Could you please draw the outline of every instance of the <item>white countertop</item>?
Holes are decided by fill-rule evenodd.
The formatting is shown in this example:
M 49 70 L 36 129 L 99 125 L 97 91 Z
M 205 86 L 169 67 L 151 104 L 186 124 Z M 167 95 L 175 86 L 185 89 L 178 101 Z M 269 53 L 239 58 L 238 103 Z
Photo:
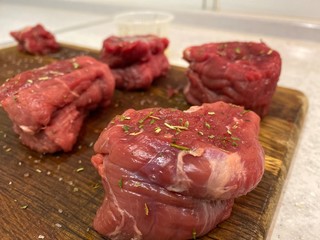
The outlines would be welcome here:
M 308 24 L 283 20 L 266 19 L 242 16 L 218 14 L 206 12 L 171 11 L 177 16 L 169 31 L 170 47 L 168 53 L 171 64 L 186 66 L 186 62 L 181 59 L 183 49 L 189 46 L 210 42 L 239 40 L 248 41 L 264 41 L 271 47 L 279 51 L 282 57 L 283 65 L 279 85 L 302 91 L 309 99 L 309 108 L 305 123 L 289 174 L 272 228 L 269 235 L 270 239 L 296 240 L 300 239 L 313 240 L 319 239 L 320 232 L 320 176 L 320 126 L 320 25 L 313 23 Z M 115 14 L 129 9 L 123 6 L 101 4 L 88 7 L 87 3 L 72 5 L 71 1 L 60 7 L 56 4 L 40 0 L 34 1 L 38 5 L 33 5 L 28 0 L 28 6 L 24 5 L 22 0 L 18 1 L 7 1 L 0 2 L 0 48 L 14 42 L 9 35 L 9 31 L 19 29 L 25 26 L 41 23 L 55 34 L 58 41 L 97 49 L 101 48 L 103 39 L 116 32 L 112 19 Z

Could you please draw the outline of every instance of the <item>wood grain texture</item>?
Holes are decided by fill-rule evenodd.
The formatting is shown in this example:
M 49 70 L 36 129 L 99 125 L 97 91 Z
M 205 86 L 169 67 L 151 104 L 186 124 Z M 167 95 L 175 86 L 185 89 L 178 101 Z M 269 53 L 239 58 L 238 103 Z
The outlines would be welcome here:
M 12 129 L 12 125 L 5 112 L 0 108 L 0 173 L 1 177 L 0 186 L 0 239 L 37 239 L 42 236 L 46 239 L 104 239 L 92 229 L 92 222 L 96 212 L 102 201 L 104 194 L 99 175 L 91 164 L 90 159 L 93 154 L 92 146 L 101 131 L 116 114 L 120 114 L 128 108 L 140 109 L 157 106 L 185 109 L 189 107 L 185 101 L 181 91 L 186 81 L 183 68 L 172 67 L 168 75 L 164 78 L 157 79 L 151 89 L 145 92 L 141 91 L 130 92 L 116 91 L 112 106 L 105 111 L 99 110 L 92 113 L 86 120 L 77 143 L 72 152 L 43 155 L 32 151 L 20 144 L 17 136 Z M 296 147 L 308 106 L 307 100 L 303 93 L 286 88 L 278 87 L 273 99 L 269 115 L 263 119 L 259 138 L 264 148 L 266 155 L 265 173 L 258 187 L 247 195 L 236 199 L 231 217 L 224 222 L 202 239 L 223 239 L 228 240 L 239 239 L 254 240 L 265 239 L 272 220 L 289 167 Z M 97 56 L 97 52 L 72 46 L 65 45 L 59 53 L 44 57 L 36 57 L 17 52 L 15 47 L 0 49 L 0 83 L 20 72 L 49 63 L 57 59 L 69 58 L 81 54 Z

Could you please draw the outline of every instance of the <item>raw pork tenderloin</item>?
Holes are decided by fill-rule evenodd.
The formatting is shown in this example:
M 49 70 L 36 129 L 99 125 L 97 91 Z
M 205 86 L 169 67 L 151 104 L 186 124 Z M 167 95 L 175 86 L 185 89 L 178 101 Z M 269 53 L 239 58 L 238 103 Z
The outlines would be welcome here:
M 116 80 L 116 87 L 120 89 L 132 90 L 139 89 L 146 89 L 150 87 L 155 78 L 165 75 L 169 68 L 169 63 L 164 53 L 165 49 L 167 48 L 169 43 L 168 39 L 159 37 L 152 35 L 139 35 L 137 36 L 132 36 L 122 37 L 112 36 L 104 40 L 100 56 L 102 61 L 108 64 L 111 68 Z
M 260 118 L 253 112 L 244 110 L 244 108 L 222 102 L 194 106 L 184 112 L 176 109 L 153 108 L 136 111 L 131 109 L 126 111 L 120 116 L 115 117 L 103 131 L 95 144 L 94 149 L 96 153 L 92 158 L 92 162 L 101 176 L 105 191 L 105 197 L 94 221 L 94 227 L 99 233 L 112 239 L 189 239 L 207 234 L 211 230 L 219 223 L 229 217 L 233 206 L 234 199 L 251 191 L 260 181 L 264 171 L 264 152 L 258 140 Z
M 56 41 L 54 35 L 45 29 L 41 24 L 37 24 L 36 26 L 31 27 L 27 27 L 23 29 L 18 31 L 14 31 L 10 33 L 13 38 L 18 42 L 18 50 L 24 52 L 25 52 L 36 55 L 43 55 L 51 53 L 58 51 L 60 47 L 58 43 Z
M 14 130 L 19 136 L 22 143 L 35 150 L 43 153 L 61 151 L 70 151 L 75 143 L 84 119 L 88 112 L 100 106 L 108 106 L 111 102 L 115 86 L 115 80 L 107 65 L 87 56 L 82 56 L 66 60 L 55 62 L 46 66 L 21 73 L 10 79 L 0 87 L 0 103 L 13 123 Z
M 184 50 L 183 56 L 190 64 L 187 72 L 187 76 L 189 80 L 188 85 L 184 88 L 184 93 L 188 102 L 194 105 L 200 105 L 203 103 L 222 101 L 243 106 L 256 112 L 260 117 L 264 117 L 268 113 L 273 94 L 274 94 L 281 71 L 281 59 L 278 52 L 269 48 L 265 43 L 245 42 L 223 42 L 221 43 L 210 43 L 198 46 L 190 47 Z

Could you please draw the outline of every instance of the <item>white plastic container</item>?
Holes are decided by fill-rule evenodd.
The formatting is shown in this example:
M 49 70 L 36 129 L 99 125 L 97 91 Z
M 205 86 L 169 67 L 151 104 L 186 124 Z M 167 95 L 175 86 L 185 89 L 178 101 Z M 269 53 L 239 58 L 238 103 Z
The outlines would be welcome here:
M 152 34 L 163 37 L 167 36 L 170 23 L 171 23 L 174 18 L 172 14 L 164 12 L 140 11 L 142 12 L 129 12 L 121 14 L 115 16 L 114 21 L 117 27 L 118 33 L 119 36 L 142 35 L 148 34 Z

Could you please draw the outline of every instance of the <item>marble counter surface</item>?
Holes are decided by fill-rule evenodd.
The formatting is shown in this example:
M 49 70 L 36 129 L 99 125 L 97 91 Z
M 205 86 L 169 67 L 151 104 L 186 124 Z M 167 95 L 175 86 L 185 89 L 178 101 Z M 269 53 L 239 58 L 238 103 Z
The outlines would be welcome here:
M 320 210 L 319 206 L 320 192 L 320 143 L 320 47 L 320 26 L 313 24 L 267 19 L 239 16 L 197 12 L 185 12 L 171 11 L 177 16 L 170 29 L 168 37 L 171 41 L 168 56 L 171 64 L 186 66 L 186 62 L 181 59 L 183 49 L 189 46 L 208 42 L 240 40 L 247 41 L 263 41 L 280 52 L 283 62 L 283 66 L 279 85 L 302 91 L 309 99 L 309 109 L 298 147 L 283 191 L 283 195 L 279 203 L 279 209 L 274 219 L 273 226 L 269 234 L 270 239 L 296 240 L 300 239 L 313 240 L 319 239 L 320 233 Z M 0 7 L 0 48 L 12 43 L 12 39 L 9 35 L 9 31 L 40 22 L 55 33 L 58 41 L 97 49 L 101 48 L 103 39 L 112 34 L 116 34 L 116 29 L 112 21 L 114 14 L 129 9 L 122 7 L 104 5 L 105 9 L 99 8 L 86 9 L 86 5 L 82 8 L 78 4 L 76 9 L 69 7 L 47 6 L 43 3 L 39 5 L 24 5 L 22 0 L 14 4 L 9 1 L 2 1 Z

